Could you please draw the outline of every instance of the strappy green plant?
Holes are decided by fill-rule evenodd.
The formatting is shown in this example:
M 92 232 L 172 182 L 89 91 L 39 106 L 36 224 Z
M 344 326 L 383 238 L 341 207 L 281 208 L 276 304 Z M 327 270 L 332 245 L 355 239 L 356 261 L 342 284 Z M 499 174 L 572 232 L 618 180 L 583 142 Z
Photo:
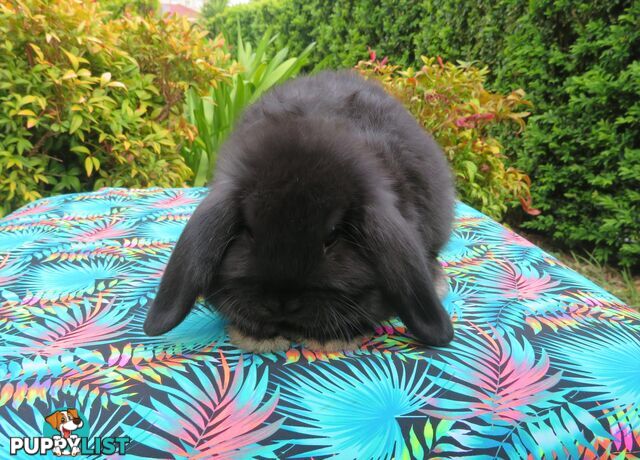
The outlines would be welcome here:
M 254 102 L 263 94 L 274 86 L 296 76 L 305 64 L 315 44 L 309 44 L 299 56 L 288 57 L 289 49 L 286 47 L 276 51 L 272 49 L 277 36 L 271 36 L 270 32 L 266 32 L 255 47 L 249 42 L 244 42 L 238 30 L 235 60 L 232 66 L 236 71 L 230 80 L 211 87 L 206 95 L 202 95 L 191 89 L 187 96 L 187 119 L 197 128 L 198 134 L 192 143 L 184 147 L 182 153 L 187 164 L 194 172 L 193 186 L 201 186 L 207 183 L 213 175 L 218 150 L 231 131 L 235 123 L 245 107 Z

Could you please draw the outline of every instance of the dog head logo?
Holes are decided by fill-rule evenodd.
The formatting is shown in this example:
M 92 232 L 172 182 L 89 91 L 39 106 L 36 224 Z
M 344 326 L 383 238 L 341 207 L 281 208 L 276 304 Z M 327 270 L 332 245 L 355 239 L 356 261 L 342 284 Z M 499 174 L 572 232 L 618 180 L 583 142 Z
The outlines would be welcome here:
M 56 411 L 44 418 L 46 422 L 54 431 L 49 430 L 54 440 L 63 440 L 63 442 L 56 442 L 53 452 L 56 456 L 64 455 L 70 455 L 75 456 L 80 453 L 79 445 L 80 437 L 86 436 L 86 429 L 82 429 L 86 425 L 75 408 L 69 408 Z
M 66 410 L 60 410 L 51 414 L 45 418 L 46 422 L 50 424 L 55 430 L 59 431 L 64 438 L 69 438 L 72 433 L 83 426 L 83 422 L 80 418 L 76 409 L 68 409 Z

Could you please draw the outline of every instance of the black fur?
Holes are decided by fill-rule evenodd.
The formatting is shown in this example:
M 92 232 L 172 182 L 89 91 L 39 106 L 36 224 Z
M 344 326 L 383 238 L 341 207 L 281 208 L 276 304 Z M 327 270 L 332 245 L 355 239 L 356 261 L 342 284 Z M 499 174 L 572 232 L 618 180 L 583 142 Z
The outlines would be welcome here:
M 374 324 L 398 313 L 411 333 L 427 345 L 446 345 L 453 337 L 453 326 L 436 293 L 433 281 L 438 272 L 437 254 L 448 239 L 453 219 L 454 190 L 451 175 L 442 151 L 398 101 L 387 95 L 381 87 L 349 72 L 326 72 L 315 76 L 298 78 L 274 89 L 248 109 L 220 153 L 217 172 L 210 191 L 187 224 L 170 259 L 157 296 L 143 327 L 148 335 L 159 335 L 178 325 L 190 311 L 197 296 L 204 295 L 228 320 L 246 334 L 264 339 L 280 335 L 293 339 L 347 339 L 372 332 Z

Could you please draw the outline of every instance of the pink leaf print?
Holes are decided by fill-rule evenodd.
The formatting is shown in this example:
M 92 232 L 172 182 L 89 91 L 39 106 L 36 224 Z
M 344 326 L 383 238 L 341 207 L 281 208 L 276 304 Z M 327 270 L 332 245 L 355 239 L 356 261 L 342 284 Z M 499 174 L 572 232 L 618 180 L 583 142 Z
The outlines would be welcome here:
M 8 216 L 3 219 L 10 220 L 37 214 L 42 214 L 52 209 L 48 202 L 46 200 L 42 200 L 32 207 L 24 208 L 14 212 Z
M 272 415 L 278 403 L 280 393 L 277 389 L 270 394 L 266 393 L 268 378 L 266 371 L 259 377 L 255 366 L 250 366 L 246 372 L 241 358 L 232 373 L 224 355 L 220 352 L 221 362 L 216 366 L 201 366 L 198 371 L 199 385 L 190 380 L 176 377 L 175 381 L 185 385 L 177 390 L 172 390 L 174 407 L 163 406 L 163 409 L 142 408 L 149 421 L 162 429 L 170 429 L 172 437 L 178 437 L 181 441 L 180 445 L 167 441 L 167 449 L 172 455 L 194 459 L 207 458 L 251 458 L 254 451 L 262 448 L 258 443 L 273 435 L 281 426 L 283 418 L 265 425 L 266 420 Z M 171 417 L 171 423 L 166 425 L 152 422 L 157 417 L 159 421 Z M 176 408 L 174 413 L 167 412 Z
M 503 260 L 496 260 L 492 266 L 487 264 L 484 268 L 485 274 L 482 279 L 478 279 L 478 284 L 485 288 L 486 292 L 498 295 L 505 299 L 521 300 L 520 301 L 537 299 L 543 294 L 547 293 L 554 288 L 560 285 L 560 282 L 552 279 L 550 275 L 546 273 L 540 274 L 535 270 L 525 273 L 522 268 L 509 261 Z
M 499 236 L 501 237 L 504 242 L 503 244 L 523 246 L 524 247 L 535 247 L 535 245 L 520 235 L 516 233 L 505 228 L 502 228 Z
M 448 399 L 433 398 L 428 402 L 435 407 L 423 410 L 429 415 L 442 418 L 464 419 L 489 414 L 495 419 L 505 422 L 519 422 L 535 412 L 531 405 L 542 406 L 559 393 L 549 392 L 558 383 L 561 377 L 560 371 L 548 376 L 550 361 L 544 353 L 536 359 L 533 350 L 528 342 L 522 344 L 512 337 L 507 339 L 493 328 L 489 332 L 469 322 L 470 327 L 453 342 L 454 347 L 459 348 L 455 358 L 449 358 L 444 370 L 462 382 L 450 384 L 472 400 L 461 405 Z
M 45 313 L 39 314 L 45 318 L 44 325 L 36 324 L 23 330 L 24 338 L 30 338 L 30 344 L 22 340 L 22 345 L 18 346 L 22 354 L 35 354 L 45 356 L 52 356 L 77 348 L 88 348 L 95 343 L 112 340 L 120 336 L 132 318 L 117 317 L 117 313 L 111 310 L 114 300 L 106 301 L 100 295 L 93 305 L 87 300 L 84 305 L 70 305 L 65 313 L 57 311 L 55 317 Z M 59 320 L 64 317 L 64 321 Z
M 181 206 L 185 206 L 193 204 L 198 202 L 198 200 L 192 196 L 190 196 L 184 192 L 179 192 L 174 195 L 160 200 L 159 200 L 153 204 L 153 208 L 166 209 L 170 209 Z
M 118 227 L 117 221 L 113 221 L 102 226 L 98 226 L 95 228 L 81 234 L 76 238 L 80 241 L 85 242 L 97 241 L 105 239 L 112 239 L 127 236 L 132 232 L 132 230 Z

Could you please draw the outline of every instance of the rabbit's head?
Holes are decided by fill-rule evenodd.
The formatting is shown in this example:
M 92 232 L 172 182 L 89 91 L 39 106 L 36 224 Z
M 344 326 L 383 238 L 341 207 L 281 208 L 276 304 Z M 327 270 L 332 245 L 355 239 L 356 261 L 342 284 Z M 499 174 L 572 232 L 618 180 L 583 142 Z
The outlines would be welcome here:
M 162 334 L 182 322 L 200 294 L 235 326 L 248 335 L 263 339 L 279 335 L 293 339 L 346 340 L 371 333 L 375 325 L 397 313 L 413 334 L 426 344 L 443 345 L 451 340 L 453 333 L 451 322 L 436 294 L 429 265 L 416 223 L 400 212 L 397 194 L 367 141 L 347 125 L 324 119 L 277 120 L 266 117 L 251 125 L 251 137 L 235 133 L 224 146 L 218 170 L 210 193 L 197 208 L 179 239 L 163 277 L 159 291 L 145 322 L 145 332 L 150 335 Z

